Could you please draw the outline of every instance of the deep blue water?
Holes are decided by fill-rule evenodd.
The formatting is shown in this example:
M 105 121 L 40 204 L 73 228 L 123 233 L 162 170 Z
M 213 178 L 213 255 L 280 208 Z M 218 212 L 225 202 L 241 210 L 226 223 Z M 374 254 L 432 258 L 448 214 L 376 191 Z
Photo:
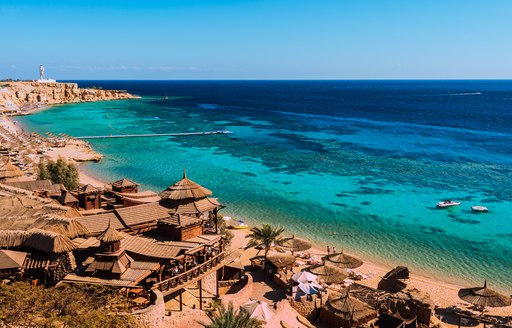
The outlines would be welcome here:
M 512 81 L 79 81 L 80 87 L 101 86 L 106 89 L 125 89 L 144 97 L 140 100 L 78 104 L 59 106 L 19 120 L 29 128 L 39 132 L 68 133 L 74 136 L 146 132 L 163 133 L 230 129 L 234 135 L 103 140 L 91 141 L 92 146 L 107 157 L 98 164 L 89 164 L 86 170 L 109 181 L 125 175 L 158 192 L 179 178 L 185 165 L 190 178 L 213 190 L 226 206 L 225 213 L 254 222 L 269 222 L 285 226 L 289 231 L 305 235 L 321 243 L 328 243 L 385 264 L 404 264 L 425 274 L 463 283 L 477 283 L 486 278 L 501 289 L 512 289 L 512 220 Z M 462 200 L 461 206 L 447 210 L 435 210 L 435 202 L 447 198 Z M 486 205 L 491 213 L 476 215 L 470 212 L 471 205 Z

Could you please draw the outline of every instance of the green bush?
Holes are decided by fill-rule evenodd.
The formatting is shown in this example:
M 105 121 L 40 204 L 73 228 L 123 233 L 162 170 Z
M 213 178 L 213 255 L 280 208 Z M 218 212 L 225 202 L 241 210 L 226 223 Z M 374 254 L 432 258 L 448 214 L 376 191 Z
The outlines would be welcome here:
M 46 163 L 40 162 L 38 168 L 39 169 L 38 176 L 38 180 L 45 180 L 49 179 L 56 184 L 62 184 L 69 190 L 74 190 L 78 188 L 79 182 L 79 173 L 77 168 L 74 163 L 65 161 L 63 158 L 59 157 L 56 162 L 50 160 Z

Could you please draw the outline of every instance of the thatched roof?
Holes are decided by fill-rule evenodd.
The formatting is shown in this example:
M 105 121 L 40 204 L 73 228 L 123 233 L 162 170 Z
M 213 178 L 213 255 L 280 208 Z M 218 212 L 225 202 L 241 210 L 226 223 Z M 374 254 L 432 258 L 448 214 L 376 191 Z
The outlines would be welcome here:
M 325 261 L 325 263 L 331 265 L 344 269 L 353 269 L 361 266 L 363 263 L 361 260 L 355 257 L 345 254 L 342 252 L 338 253 L 336 253 L 328 255 L 324 257 Z
M 32 248 L 48 253 L 60 253 L 72 251 L 76 246 L 69 238 L 56 232 L 37 229 L 33 229 L 29 231 L 29 235 L 25 241 L 24 246 Z
M 124 239 L 124 235 L 120 232 L 119 232 L 111 225 L 110 220 L 107 229 L 100 234 L 97 238 L 98 240 L 109 243 L 110 242 L 116 242 L 121 240 Z
M 267 255 L 267 261 L 269 262 L 277 268 L 281 268 L 293 265 L 296 261 L 296 257 L 290 254 L 282 253 L 273 253 Z
M 0 180 L 9 180 L 16 179 L 20 177 L 23 177 L 24 175 L 20 168 L 15 165 L 11 163 L 10 157 L 8 157 L 7 161 L 2 165 L 0 165 Z
M 124 178 L 121 179 L 112 183 L 112 187 L 118 188 L 122 188 L 139 186 L 140 185 L 128 179 Z
M 367 322 L 367 321 L 377 317 L 377 312 L 374 310 L 367 304 L 355 298 L 351 297 L 349 293 L 349 289 L 346 289 L 339 298 L 332 299 L 327 302 L 326 308 L 340 317 L 345 320 L 352 322 L 356 324 Z
M 62 204 L 64 205 L 67 204 L 79 202 L 77 201 L 79 200 L 70 193 L 70 192 L 63 190 L 61 196 L 59 196 L 57 200 Z
M 300 252 L 305 251 L 311 248 L 313 246 L 312 245 L 310 241 L 292 236 L 292 237 L 284 239 L 284 242 L 280 247 L 286 250 L 294 252 Z
M 78 192 L 80 193 L 91 194 L 100 192 L 100 190 L 99 189 L 95 187 L 90 184 L 87 184 L 83 186 L 78 188 Z
M 56 232 L 38 229 L 32 229 L 28 231 L 12 230 L 0 230 L 0 248 L 9 248 L 23 246 L 49 253 L 59 253 L 71 251 L 76 248 L 75 244 L 67 237 Z
M 27 231 L 17 230 L 0 230 L 0 248 L 12 248 L 22 246 L 24 243 L 29 234 Z
M 310 272 L 318 276 L 318 280 L 321 281 L 323 280 L 325 283 L 330 284 L 336 283 L 337 284 L 342 283 L 348 275 L 341 269 L 331 265 L 325 264 L 321 264 L 317 265 L 314 265 L 307 268 L 305 270 Z
M 205 198 L 212 195 L 212 192 L 198 184 L 187 178 L 186 174 L 186 170 L 184 170 L 183 179 L 177 182 L 160 193 L 162 199 L 174 200 L 195 199 L 200 199 Z
M 39 211 L 30 210 L 25 212 L 23 216 L 15 217 L 8 217 L 0 215 L 0 229 L 5 230 L 18 230 L 27 231 L 31 229 L 38 229 L 51 231 L 62 234 L 70 238 L 75 238 L 80 236 L 84 236 L 90 234 L 87 228 L 74 218 L 68 218 L 50 214 L 43 214 Z M 4 211 L 0 210 L 1 215 Z
M 483 287 L 478 287 L 466 288 L 459 290 L 458 296 L 463 300 L 478 306 L 485 307 L 501 307 L 510 306 L 512 301 L 510 296 L 506 296 L 499 293 L 491 289 L 487 288 L 486 280 Z

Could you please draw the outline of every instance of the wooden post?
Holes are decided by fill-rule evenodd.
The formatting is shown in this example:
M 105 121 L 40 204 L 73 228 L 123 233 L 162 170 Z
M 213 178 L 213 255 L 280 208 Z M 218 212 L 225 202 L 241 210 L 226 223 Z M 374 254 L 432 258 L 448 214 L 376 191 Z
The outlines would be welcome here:
M 461 328 L 461 317 L 459 314 L 458 323 L 458 328 Z
M 200 304 L 199 305 L 200 310 L 204 309 L 203 308 L 202 297 L 202 280 L 201 278 L 198 282 L 199 288 L 199 300 Z
M 179 297 L 180 309 L 180 313 L 183 309 L 182 296 L 182 289 L 180 289 L 179 292 Z
M 219 297 L 219 278 L 218 271 L 217 271 L 215 276 L 216 280 L 216 297 Z M 224 271 L 224 267 L 223 265 L 223 269 Z

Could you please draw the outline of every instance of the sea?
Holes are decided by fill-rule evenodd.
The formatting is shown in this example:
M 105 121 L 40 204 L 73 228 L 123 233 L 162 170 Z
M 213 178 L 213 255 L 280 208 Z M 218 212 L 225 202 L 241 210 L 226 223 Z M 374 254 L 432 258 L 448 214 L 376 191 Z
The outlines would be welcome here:
M 142 99 L 60 105 L 17 119 L 29 131 L 77 136 L 195 132 L 230 130 L 232 134 L 106 139 L 89 140 L 95 150 L 106 156 L 98 163 L 85 163 L 84 170 L 95 177 L 109 182 L 125 177 L 142 184 L 143 188 L 159 192 L 180 179 L 185 167 L 189 178 L 211 190 L 225 207 L 221 213 L 253 224 L 268 223 L 286 228 L 286 234 L 304 236 L 323 246 L 332 246 L 376 263 L 392 266 L 405 265 L 414 273 L 465 285 L 482 285 L 485 279 L 490 287 L 512 293 L 512 81 L 430 81 L 77 81 L 80 87 L 98 86 L 104 89 L 121 89 L 140 95 Z M 447 209 L 436 209 L 436 203 L 446 199 L 459 200 L 462 205 Z M 475 204 L 489 207 L 489 213 L 475 213 L 470 210 Z

